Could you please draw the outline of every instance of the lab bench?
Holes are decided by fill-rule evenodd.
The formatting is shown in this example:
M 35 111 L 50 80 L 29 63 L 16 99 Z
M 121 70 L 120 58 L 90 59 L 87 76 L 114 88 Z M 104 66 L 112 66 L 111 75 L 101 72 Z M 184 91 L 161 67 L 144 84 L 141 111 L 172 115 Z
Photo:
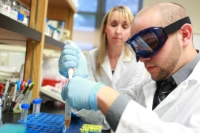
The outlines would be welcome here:
M 57 102 L 53 101 L 48 101 L 45 103 L 43 103 L 42 102 L 40 111 L 42 112 L 54 114 L 60 114 L 64 115 L 64 104 L 56 101 Z M 14 123 L 16 124 L 20 118 L 21 117 L 21 113 L 18 113 L 12 114 L 7 111 L 2 113 L 2 121 L 4 124 L 7 123 Z M 81 132 L 79 130 L 84 123 L 80 118 L 76 117 L 72 117 L 70 127 L 66 133 L 77 133 Z M 32 112 L 32 106 L 29 110 L 29 114 L 33 113 Z M 102 133 L 110 133 L 110 131 L 104 131 L 103 129 Z

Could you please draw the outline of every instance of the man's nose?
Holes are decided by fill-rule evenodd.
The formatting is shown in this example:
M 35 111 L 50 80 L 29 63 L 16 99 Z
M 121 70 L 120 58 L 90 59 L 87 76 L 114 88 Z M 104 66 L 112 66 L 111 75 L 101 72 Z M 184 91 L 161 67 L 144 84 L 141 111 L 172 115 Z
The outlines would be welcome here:
M 150 60 L 151 57 L 147 58 L 139 57 L 140 62 L 144 62 Z

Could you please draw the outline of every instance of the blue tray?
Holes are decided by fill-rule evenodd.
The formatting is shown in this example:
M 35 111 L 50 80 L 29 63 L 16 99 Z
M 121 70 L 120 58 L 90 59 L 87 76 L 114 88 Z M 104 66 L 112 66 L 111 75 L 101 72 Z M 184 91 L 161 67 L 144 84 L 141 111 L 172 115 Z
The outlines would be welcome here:
M 18 120 L 18 123 L 23 124 L 27 125 L 26 126 L 26 132 L 29 133 L 63 133 L 65 130 L 65 126 L 64 115 L 57 114 L 53 114 L 45 113 L 41 112 L 38 116 L 36 116 L 32 114 L 31 114 L 27 116 L 27 119 L 26 123 L 24 123 L 20 120 Z

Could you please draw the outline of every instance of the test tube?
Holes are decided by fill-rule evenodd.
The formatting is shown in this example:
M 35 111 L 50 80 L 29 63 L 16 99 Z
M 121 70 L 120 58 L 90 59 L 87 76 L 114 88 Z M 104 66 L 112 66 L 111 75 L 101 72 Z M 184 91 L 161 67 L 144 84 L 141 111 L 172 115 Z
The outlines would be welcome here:
M 68 129 L 71 121 L 71 107 L 66 99 L 65 108 L 65 128 Z
M 40 108 L 42 100 L 41 98 L 35 98 L 33 101 L 33 110 L 32 115 L 33 113 L 36 117 L 40 112 Z
M 65 125 L 66 131 L 68 129 L 71 121 L 71 106 L 69 104 L 67 98 L 65 101 Z M 68 83 L 69 85 L 70 80 L 72 77 L 74 73 L 75 69 L 73 68 L 69 68 L 68 71 L 69 76 Z
M 26 123 L 28 112 L 29 107 L 30 109 L 30 104 L 22 104 L 21 107 L 22 108 L 21 119 L 22 123 Z

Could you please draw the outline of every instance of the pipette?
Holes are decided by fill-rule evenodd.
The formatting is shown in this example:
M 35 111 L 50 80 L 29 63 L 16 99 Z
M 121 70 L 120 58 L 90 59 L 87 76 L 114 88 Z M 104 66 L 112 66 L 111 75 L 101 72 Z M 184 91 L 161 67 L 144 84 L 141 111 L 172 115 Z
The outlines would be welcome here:
M 66 129 L 68 129 L 71 121 L 71 107 L 68 102 L 66 98 L 65 103 L 65 125 Z M 75 69 L 73 68 L 69 68 L 68 71 L 69 78 L 68 79 L 68 83 L 69 85 L 69 81 L 72 77 L 75 71 Z M 63 43 L 68 44 L 69 44 L 69 41 L 71 45 L 75 47 L 77 46 L 72 42 L 73 41 L 67 40 L 67 41 Z

